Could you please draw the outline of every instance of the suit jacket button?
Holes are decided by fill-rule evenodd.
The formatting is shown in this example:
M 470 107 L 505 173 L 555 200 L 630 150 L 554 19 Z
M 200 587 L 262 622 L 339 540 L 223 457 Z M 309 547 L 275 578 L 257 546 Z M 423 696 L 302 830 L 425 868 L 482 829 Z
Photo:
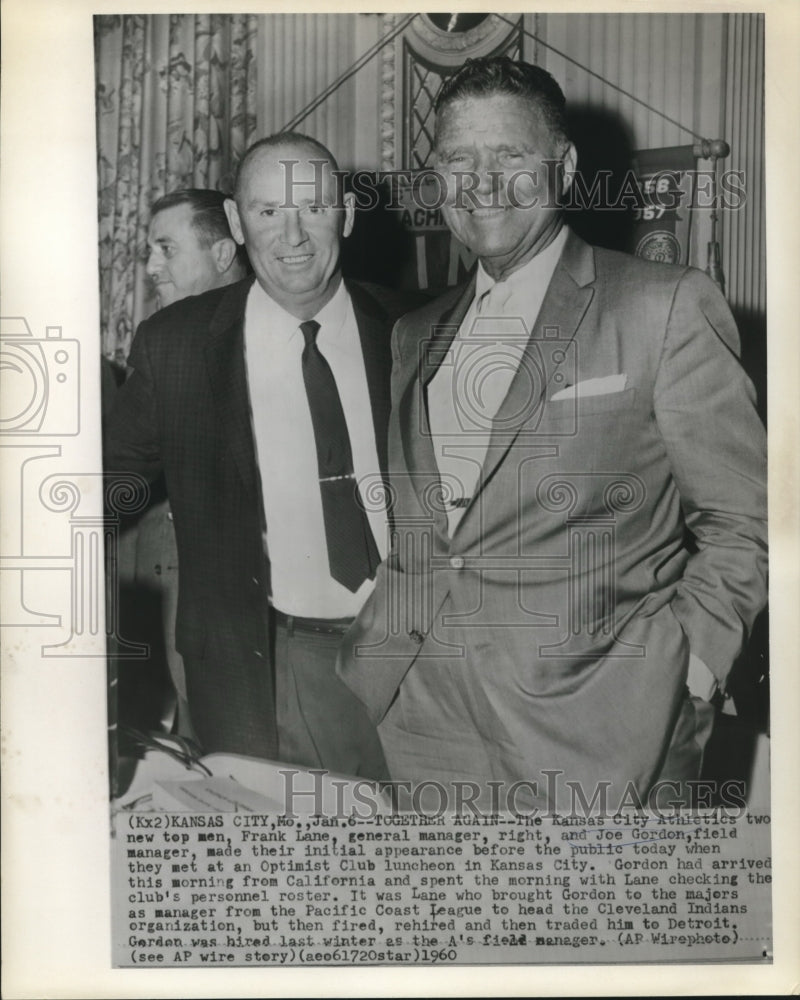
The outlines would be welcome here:
M 460 570 L 464 568 L 465 562 L 464 558 L 461 556 L 452 556 L 449 561 L 450 567 L 455 570 Z
M 408 634 L 411 639 L 418 644 L 422 644 L 424 640 L 424 635 L 419 631 L 413 628 Z
M 260 658 L 263 658 L 263 654 L 260 650 L 256 649 L 253 650 L 254 655 Z

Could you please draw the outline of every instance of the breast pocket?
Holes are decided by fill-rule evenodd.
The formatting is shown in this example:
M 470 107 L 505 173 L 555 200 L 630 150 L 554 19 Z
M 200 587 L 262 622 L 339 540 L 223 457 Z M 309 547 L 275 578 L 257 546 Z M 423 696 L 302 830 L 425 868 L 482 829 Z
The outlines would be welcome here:
M 608 476 L 638 470 L 643 450 L 647 450 L 654 434 L 653 419 L 646 394 L 634 387 L 620 392 L 547 402 L 533 440 L 550 449 L 551 455 L 536 456 L 531 469 L 525 471 L 539 484 L 557 472 L 580 478 L 576 485 L 580 498 L 580 505 L 589 504 L 584 513 L 596 503 L 602 504 Z
M 624 413 L 634 407 L 637 396 L 637 389 L 633 387 L 622 391 L 574 398 L 547 401 L 544 408 L 542 424 L 570 422 L 580 425 L 586 418 L 600 414 Z

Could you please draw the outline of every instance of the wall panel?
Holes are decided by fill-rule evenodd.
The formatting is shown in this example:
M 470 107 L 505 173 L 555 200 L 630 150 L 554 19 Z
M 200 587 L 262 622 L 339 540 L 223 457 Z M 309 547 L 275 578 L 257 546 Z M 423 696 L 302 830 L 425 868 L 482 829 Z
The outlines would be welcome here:
M 312 14 L 262 15 L 259 26 L 259 83 L 260 89 L 258 127 L 259 135 L 264 136 L 284 128 L 357 59 L 355 21 L 365 15 Z M 312 135 L 331 149 L 344 169 L 355 164 L 356 142 L 356 86 L 364 86 L 365 79 L 359 74 L 343 85 L 297 126 L 298 130 Z
M 763 14 L 729 14 L 727 26 L 728 52 L 724 134 L 732 149 L 731 156 L 725 166 L 744 172 L 746 199 L 740 210 L 723 212 L 723 264 L 728 280 L 728 296 L 733 305 L 748 312 L 766 313 L 766 261 L 764 185 L 764 65 L 763 57 L 764 29 Z
M 693 143 L 693 133 L 708 139 L 723 138 L 731 147 L 731 153 L 718 169 L 745 171 L 747 198 L 743 208 L 722 210 L 720 214 L 723 262 L 728 300 L 741 316 L 763 315 L 766 305 L 764 204 L 763 15 L 749 14 L 659 14 L 529 15 L 525 27 L 542 38 L 540 44 L 528 38 L 528 53 L 560 81 L 571 106 L 585 106 L 614 114 L 629 129 L 632 146 L 641 149 Z M 699 210 L 694 231 L 692 259 L 704 267 L 710 228 L 709 211 Z M 613 84 L 651 106 L 651 110 L 609 85 Z M 586 71 L 592 71 L 609 82 L 604 82 Z M 700 161 L 701 168 L 708 168 L 708 161 Z
M 652 148 L 692 142 L 691 130 L 715 139 L 720 126 L 720 94 L 718 88 L 723 26 L 723 15 L 670 14 L 623 14 L 555 15 L 537 15 L 536 26 L 544 44 L 534 47 L 540 62 L 561 84 L 571 105 L 592 105 L 616 112 L 629 126 L 635 148 Z M 612 84 L 652 106 L 654 112 L 614 88 Z M 687 131 L 659 116 L 657 110 L 686 127 Z

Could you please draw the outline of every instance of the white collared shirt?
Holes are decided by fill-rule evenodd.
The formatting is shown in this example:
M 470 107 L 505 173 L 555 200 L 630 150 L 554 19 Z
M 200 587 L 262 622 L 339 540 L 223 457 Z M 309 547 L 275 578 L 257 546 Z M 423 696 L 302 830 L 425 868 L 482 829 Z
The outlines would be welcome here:
M 568 229 L 563 226 L 555 239 L 541 252 L 503 281 L 496 282 L 478 265 L 475 296 L 440 366 L 428 385 L 427 402 L 429 425 L 447 509 L 448 529 L 452 536 L 475 490 L 491 437 L 492 424 L 520 365 L 531 332 L 567 237 Z
M 330 576 L 320 490 L 315 438 L 302 372 L 301 357 L 305 344 L 299 320 L 284 310 L 255 281 L 248 295 L 245 316 L 245 356 L 255 441 L 262 488 L 266 528 L 266 546 L 271 568 L 271 603 L 285 614 L 330 619 L 356 616 L 375 583 L 367 579 L 354 594 Z M 334 296 L 314 318 L 320 325 L 316 342 L 334 374 L 348 429 L 356 477 L 363 500 L 367 482 L 379 481 L 380 473 L 370 399 L 359 334 L 350 296 L 342 282 Z M 385 510 L 370 502 L 367 515 L 382 559 L 387 548 L 387 522 Z

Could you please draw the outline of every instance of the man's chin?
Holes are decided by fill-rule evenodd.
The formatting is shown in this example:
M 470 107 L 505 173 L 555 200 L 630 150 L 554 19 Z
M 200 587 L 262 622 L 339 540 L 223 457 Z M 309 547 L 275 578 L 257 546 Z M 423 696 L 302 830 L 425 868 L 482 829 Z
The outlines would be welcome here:
M 294 294 L 303 295 L 312 295 L 318 292 L 324 285 L 318 274 L 310 270 L 298 270 L 292 271 L 283 271 L 281 277 L 281 287 L 286 291 Z
M 312 256 L 307 259 L 284 263 L 282 261 L 276 275 L 281 285 L 294 291 L 303 292 L 314 289 L 320 282 L 319 270 Z
M 495 261 L 500 264 L 512 257 L 516 248 L 508 245 L 507 238 L 503 238 L 505 234 L 498 234 L 498 239 L 487 238 L 484 233 L 481 238 L 475 238 L 462 240 L 469 249 L 473 253 L 482 261 L 488 260 Z
M 454 233 L 459 240 L 480 258 L 487 257 L 502 256 L 513 254 L 515 247 L 514 241 L 509 239 L 508 222 L 507 216 L 499 216 L 488 221 L 483 220 L 464 226 Z

